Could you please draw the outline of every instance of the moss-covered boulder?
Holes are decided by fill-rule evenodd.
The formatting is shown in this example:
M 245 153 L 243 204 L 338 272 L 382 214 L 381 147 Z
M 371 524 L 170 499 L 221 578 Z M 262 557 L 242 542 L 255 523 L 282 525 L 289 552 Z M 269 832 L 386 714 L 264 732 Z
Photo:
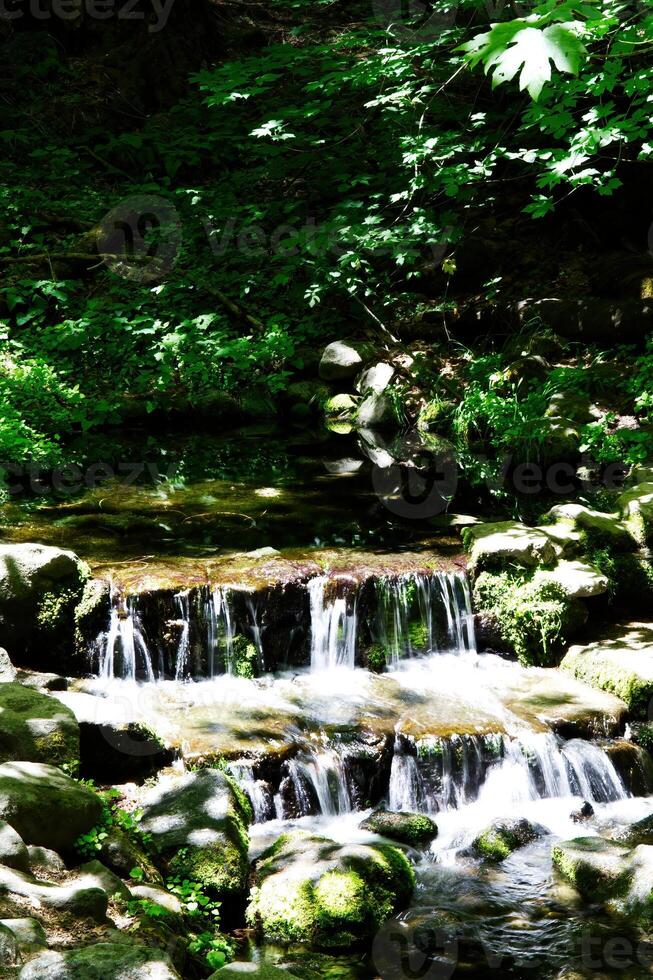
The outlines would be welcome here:
M 102 805 L 98 795 L 64 774 L 61 770 L 49 765 L 26 762 L 8 762 L 0 766 L 0 818 L 10 824 L 20 835 L 25 843 L 38 845 L 58 851 L 69 851 L 78 837 L 87 832 L 99 821 L 102 811 Z
M 544 578 L 539 573 L 500 572 L 481 572 L 476 581 L 474 592 L 475 607 L 480 614 L 491 617 L 507 649 L 515 653 L 524 665 L 550 666 L 556 663 L 565 643 L 586 620 L 587 613 L 583 605 L 572 597 L 560 583 Z
M 143 849 L 118 827 L 113 827 L 108 830 L 106 837 L 102 841 L 98 856 L 106 866 L 123 878 L 129 878 L 130 872 L 137 867 L 142 873 L 142 881 L 158 884 L 162 883 L 162 876 Z
M 553 864 L 566 880 L 570 882 L 583 897 L 591 901 L 600 902 L 627 894 L 632 878 L 632 870 L 630 864 L 630 849 L 623 844 L 597 837 L 588 837 L 559 842 L 554 846 L 552 854 Z
M 41 954 L 24 966 L 19 975 L 19 980 L 180 980 L 165 950 L 124 944 L 97 943 L 81 949 L 71 949 L 60 951 L 51 950 Z
M 501 569 L 511 565 L 517 565 L 531 568 L 539 565 L 552 563 L 556 557 L 556 550 L 552 541 L 543 530 L 529 527 L 514 520 L 494 523 L 478 524 L 464 528 L 462 532 L 463 542 L 470 555 L 472 566 L 479 571 L 485 569 Z
M 496 821 L 479 834 L 472 843 L 472 851 L 478 856 L 488 861 L 499 862 L 510 856 L 515 851 L 529 844 L 543 836 L 544 832 L 542 828 L 535 825 L 525 819 L 514 820 Z
M 609 587 L 608 578 L 595 566 L 589 563 L 576 560 L 560 560 L 550 569 L 537 570 L 534 580 L 537 583 L 553 582 L 561 586 L 570 597 L 575 599 L 590 598 L 607 592 Z
M 618 497 L 618 503 L 620 512 L 630 531 L 641 543 L 651 544 L 653 540 L 653 482 L 641 482 L 631 487 Z
M 46 669 L 52 665 L 53 658 L 58 655 L 65 657 L 73 655 L 75 635 L 75 609 L 82 596 L 89 573 L 88 569 L 72 552 L 36 544 L 0 545 L 0 645 L 5 646 L 17 662 Z
M 653 624 L 630 623 L 610 628 L 602 638 L 590 644 L 571 646 L 560 666 L 580 680 L 615 694 L 627 704 L 632 714 L 637 718 L 648 719 L 653 691 Z
M 200 883 L 218 900 L 242 898 L 246 890 L 248 874 L 248 828 L 252 820 L 251 806 L 231 777 L 217 769 L 204 769 L 171 781 L 167 780 L 147 794 L 143 800 L 141 829 L 151 836 L 154 846 L 166 861 L 172 874 L 180 874 Z
M 549 525 L 560 530 L 567 529 L 576 533 L 572 536 L 580 548 L 608 548 L 618 551 L 631 551 L 637 548 L 637 542 L 627 525 L 621 518 L 619 513 L 607 513 L 595 510 L 576 503 L 565 503 L 553 507 L 543 518 L 545 526 L 543 529 L 549 532 Z
M 256 879 L 247 913 L 248 921 L 259 929 L 266 940 L 283 944 L 301 943 L 317 948 L 346 948 L 369 941 L 376 933 L 382 922 L 395 911 L 406 907 L 414 887 L 414 874 L 408 861 L 402 852 L 390 845 L 341 845 L 300 830 L 281 837 L 256 863 Z
M 364 821 L 360 825 L 360 829 L 369 831 L 392 840 L 414 847 L 425 846 L 437 836 L 438 830 L 436 823 L 426 815 L 417 813 L 385 811 L 380 810 L 373 813 Z
M 0 762 L 15 760 L 48 763 L 59 766 L 72 763 L 79 759 L 80 748 L 78 724 L 72 711 L 53 698 L 18 683 L 0 683 Z
M 290 980 L 294 977 L 287 969 L 277 967 L 268 963 L 245 961 L 237 961 L 222 968 L 212 974 L 209 980 Z M 302 963 L 301 971 L 296 975 L 301 976 L 302 980 L 318 980 L 318 974 L 307 971 Z
M 28 871 L 30 867 L 30 858 L 28 849 L 21 837 L 10 825 L 3 821 L 0 821 L 0 865 L 2 865 L 23 871 Z

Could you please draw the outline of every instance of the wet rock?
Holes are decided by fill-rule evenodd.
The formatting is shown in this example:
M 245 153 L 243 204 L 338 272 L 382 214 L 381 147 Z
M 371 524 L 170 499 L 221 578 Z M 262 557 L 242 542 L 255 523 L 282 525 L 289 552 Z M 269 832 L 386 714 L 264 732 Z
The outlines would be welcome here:
M 393 366 L 385 362 L 379 362 L 369 368 L 360 375 L 356 382 L 356 389 L 361 394 L 365 394 L 371 391 L 375 393 L 380 394 L 386 390 L 390 384 L 395 372 Z
M 74 646 L 74 609 L 82 594 L 88 570 L 72 552 L 36 544 L 0 545 L 0 644 L 7 647 L 18 662 L 31 666 L 48 668 L 58 650 L 64 656 L 70 656 Z
M 512 521 L 474 525 L 464 528 L 462 534 L 464 544 L 470 555 L 472 563 L 476 569 L 502 567 L 510 564 L 517 564 L 527 567 L 550 564 L 556 557 L 555 549 L 549 537 L 543 531 Z
M 148 793 L 142 801 L 143 817 L 141 823 L 142 830 L 151 836 L 155 848 L 168 860 L 171 872 L 183 874 L 205 886 L 217 900 L 238 899 L 245 894 L 249 869 L 248 852 L 248 828 L 252 818 L 251 808 L 242 793 L 221 770 L 204 769 L 164 783 Z
M 30 865 L 28 849 L 19 834 L 7 823 L 0 821 L 0 865 L 4 865 L 22 871 L 28 871 Z
M 653 813 L 632 824 L 628 831 L 621 841 L 623 843 L 630 846 L 636 846 L 642 844 L 649 845 L 653 845 Z
M 653 791 L 653 760 L 646 750 L 630 741 L 622 739 L 605 745 L 605 750 L 629 793 L 635 796 L 649 796 Z
M 335 381 L 352 378 L 360 369 L 363 363 L 362 357 L 355 348 L 341 341 L 337 341 L 330 344 L 325 348 L 319 366 L 319 377 L 326 381 Z
M 34 844 L 57 850 L 69 850 L 80 835 L 87 832 L 99 821 L 102 811 L 102 803 L 97 795 L 56 768 L 49 765 L 25 762 L 10 762 L 0 765 L 0 819 L 6 820 L 20 835 L 26 844 Z
M 326 415 L 330 417 L 347 418 L 352 417 L 356 410 L 358 404 L 355 397 L 346 393 L 341 393 L 333 396 L 327 399 L 324 404 L 324 410 Z
M 33 918 L 15 918 L 0 920 L 0 925 L 10 930 L 13 934 L 16 940 L 20 952 L 33 952 L 38 950 L 42 947 L 46 946 L 46 934 L 40 922 Z
M 0 761 L 14 760 L 49 763 L 59 766 L 76 762 L 79 758 L 79 727 L 72 711 L 53 698 L 17 683 L 0 683 Z
M 29 858 L 29 867 L 31 871 L 37 869 L 58 874 L 66 871 L 66 867 L 65 863 L 61 857 L 56 851 L 46 848 L 34 845 L 30 845 L 27 849 Z
M 636 718 L 647 718 L 653 696 L 653 624 L 635 622 L 610 628 L 602 638 L 590 644 L 571 646 L 561 664 L 562 668 L 581 680 L 615 694 L 623 700 Z
M 160 949 L 128 945 L 98 943 L 86 948 L 60 951 L 50 950 L 30 961 L 20 972 L 19 980 L 164 980 L 179 980 L 179 975 L 173 966 L 166 952 Z
M 379 810 L 373 813 L 359 825 L 361 830 L 366 830 L 395 841 L 414 847 L 425 846 L 437 836 L 438 830 L 437 826 L 431 818 L 423 814 L 404 812 L 396 812 Z
M 27 874 L 6 867 L 0 866 L 0 894 L 14 895 L 26 898 L 36 906 L 43 905 L 54 910 L 81 918 L 91 918 L 98 922 L 105 922 L 108 901 L 108 896 L 104 890 L 95 886 L 89 887 L 83 882 L 74 881 L 63 884 L 54 884 L 38 880 Z
M 324 469 L 330 474 L 339 476 L 340 475 L 353 474 L 358 472 L 364 464 L 363 460 L 347 457 L 336 460 L 323 460 Z
M 399 421 L 395 401 L 385 392 L 381 393 L 371 392 L 364 399 L 359 406 L 356 415 L 356 423 L 363 428 L 371 428 L 398 427 Z
M 21 685 L 29 688 L 33 688 L 45 692 L 55 692 L 66 691 L 68 687 L 68 681 L 66 677 L 52 672 L 44 672 L 30 671 L 21 669 L 17 673 L 17 679 Z
M 132 840 L 117 827 L 113 827 L 108 830 L 106 837 L 103 841 L 99 855 L 104 864 L 123 878 L 128 878 L 132 869 L 139 868 L 143 873 L 143 881 L 158 884 L 162 883 L 162 877 L 143 850 L 136 845 Z
M 576 823 L 582 823 L 592 818 L 595 812 L 593 806 L 588 801 L 584 801 L 582 805 L 571 813 L 570 816 L 571 820 Z
M 92 860 L 80 866 L 75 873 L 75 883 L 82 887 L 103 889 L 110 898 L 117 896 L 121 899 L 128 900 L 132 897 L 130 890 L 124 882 L 98 860 Z
M 543 836 L 545 832 L 541 827 L 534 825 L 525 819 L 495 822 L 477 836 L 471 846 L 472 851 L 478 856 L 486 860 L 498 862 L 503 860 L 515 851 L 529 844 Z
M 300 831 L 282 835 L 258 860 L 255 871 L 256 883 L 247 913 L 248 921 L 259 928 L 266 940 L 285 944 L 298 942 L 317 948 L 336 948 L 357 945 L 372 938 L 384 920 L 396 910 L 406 907 L 414 887 L 414 873 L 402 852 L 389 845 L 343 845 Z
M 570 882 L 583 897 L 591 901 L 604 901 L 627 893 L 632 875 L 629 861 L 630 849 L 624 845 L 597 837 L 589 837 L 560 842 L 554 846 L 552 856 L 554 865 L 563 876 Z

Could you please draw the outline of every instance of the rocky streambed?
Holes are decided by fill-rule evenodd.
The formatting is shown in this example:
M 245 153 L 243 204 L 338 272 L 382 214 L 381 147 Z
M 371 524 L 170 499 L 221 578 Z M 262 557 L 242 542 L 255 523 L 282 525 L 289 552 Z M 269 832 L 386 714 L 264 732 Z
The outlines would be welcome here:
M 400 545 L 380 542 L 204 552 L 196 540 L 176 554 L 84 555 L 44 544 L 6 543 L 0 555 L 0 756 L 0 956 L 2 975 L 32 978 L 232 977 L 241 975 L 358 978 L 424 976 L 544 978 L 651 975 L 646 939 L 653 910 L 653 776 L 649 712 L 653 690 L 653 626 L 643 617 L 617 619 L 624 590 L 637 590 L 647 575 L 651 485 L 640 471 L 608 512 L 578 504 L 555 506 L 533 523 L 457 518 L 464 534 L 423 532 Z

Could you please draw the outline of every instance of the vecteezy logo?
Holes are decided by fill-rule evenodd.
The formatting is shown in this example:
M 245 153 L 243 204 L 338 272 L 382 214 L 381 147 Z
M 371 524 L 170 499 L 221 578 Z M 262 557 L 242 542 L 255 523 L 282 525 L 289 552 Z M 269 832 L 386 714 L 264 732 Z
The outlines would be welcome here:
M 458 966 L 458 943 L 453 930 L 438 927 L 433 921 L 421 919 L 417 923 L 407 918 L 388 920 L 374 938 L 372 953 L 374 966 L 382 980 L 450 980 Z
M 139 195 L 124 200 L 108 213 L 100 223 L 97 244 L 98 252 L 108 268 L 117 275 L 134 281 L 147 283 L 159 281 L 173 269 L 179 253 L 182 239 L 181 224 L 177 211 L 169 201 L 155 195 Z
M 427 43 L 445 31 L 455 27 L 457 3 L 444 0 L 373 0 L 374 16 L 383 28 L 399 40 L 415 43 Z
M 374 491 L 388 510 L 400 517 L 415 520 L 429 519 L 445 512 L 454 496 L 458 485 L 458 468 L 454 450 L 443 441 L 443 447 L 435 450 L 422 445 L 417 434 L 412 434 L 389 446 L 384 454 L 378 454 L 371 473 Z

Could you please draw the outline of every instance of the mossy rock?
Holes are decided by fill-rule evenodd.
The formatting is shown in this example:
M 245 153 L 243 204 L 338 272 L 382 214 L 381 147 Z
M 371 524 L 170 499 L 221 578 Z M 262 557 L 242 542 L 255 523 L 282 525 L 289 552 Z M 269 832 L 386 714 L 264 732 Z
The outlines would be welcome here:
M 25 843 L 38 845 L 58 851 L 69 851 L 79 836 L 86 833 L 99 821 L 102 811 L 101 801 L 95 793 L 64 774 L 61 770 L 49 765 L 26 762 L 8 762 L 0 766 L 0 817 L 12 826 L 20 835 Z
M 324 410 L 326 415 L 330 417 L 347 418 L 351 418 L 355 413 L 357 406 L 357 399 L 352 395 L 345 393 L 340 393 L 327 399 L 324 404 Z
M 594 510 L 583 505 L 571 503 L 554 506 L 543 518 L 544 523 L 568 528 L 578 532 L 581 544 L 586 548 L 600 548 L 607 547 L 619 551 L 631 551 L 637 549 L 637 542 L 618 513 L 612 514 Z
M 373 813 L 364 821 L 360 825 L 360 829 L 369 831 L 392 840 L 414 847 L 420 847 L 425 846 L 437 836 L 438 830 L 437 826 L 431 818 L 423 814 L 403 812 L 384 811 L 380 810 Z
M 584 646 L 580 645 L 570 647 L 560 666 L 578 679 L 612 693 L 624 701 L 635 718 L 647 719 L 653 697 L 653 627 L 649 624 L 632 623 L 612 628 L 599 640 Z
M 472 843 L 472 850 L 477 856 L 493 862 L 499 862 L 510 856 L 513 852 L 525 846 L 542 837 L 544 833 L 543 829 L 534 825 L 524 818 L 519 820 L 499 821 L 494 823 L 479 834 Z
M 630 488 L 618 497 L 618 507 L 623 518 L 632 534 L 643 544 L 653 544 L 653 482 L 641 482 Z
M 556 663 L 565 643 L 585 622 L 587 613 L 583 605 L 576 600 L 557 582 L 535 575 L 505 572 L 497 573 L 487 571 L 480 574 L 475 583 L 474 596 L 475 607 L 483 615 L 491 616 L 499 630 L 506 647 L 517 655 L 521 663 L 528 666 L 550 666 Z
M 554 846 L 552 853 L 553 864 L 583 897 L 591 901 L 601 902 L 627 894 L 632 877 L 632 872 L 629 860 L 631 852 L 627 846 L 598 837 L 589 837 L 560 842 Z
M 80 757 L 79 727 L 73 712 L 57 700 L 32 688 L 25 687 L 18 683 L 2 683 L 0 687 L 0 762 L 13 761 L 42 762 L 60 766 L 75 763 Z
M 408 904 L 414 888 L 414 872 L 403 853 L 390 845 L 343 845 L 300 831 L 281 836 L 256 864 L 256 886 L 252 891 L 247 916 L 250 923 L 258 928 L 267 941 L 283 944 L 301 943 L 316 948 L 346 948 L 370 941 L 384 920 Z
M 529 527 L 514 520 L 494 523 L 480 524 L 465 527 L 462 532 L 463 543 L 470 555 L 472 565 L 477 572 L 486 569 L 498 570 L 514 564 L 528 568 L 550 564 L 556 559 L 556 550 L 552 541 L 543 530 Z
M 266 963 L 246 961 L 238 961 L 221 968 L 212 974 L 209 980 L 288 980 L 295 975 L 289 971 Z M 303 966 L 297 976 L 304 980 L 318 980 L 318 974 L 306 971 Z
M 161 949 L 125 944 L 96 943 L 84 948 L 59 951 L 49 950 L 31 960 L 21 971 L 19 980 L 179 980 L 179 975 L 173 966 L 166 952 Z
M 217 769 L 204 769 L 186 775 L 171 783 L 166 783 L 147 794 L 143 801 L 142 830 L 151 836 L 154 846 L 169 864 L 170 872 L 200 881 L 217 900 L 224 900 L 242 897 L 246 890 L 249 866 L 248 855 L 249 843 L 248 828 L 252 820 L 251 806 L 230 776 Z

